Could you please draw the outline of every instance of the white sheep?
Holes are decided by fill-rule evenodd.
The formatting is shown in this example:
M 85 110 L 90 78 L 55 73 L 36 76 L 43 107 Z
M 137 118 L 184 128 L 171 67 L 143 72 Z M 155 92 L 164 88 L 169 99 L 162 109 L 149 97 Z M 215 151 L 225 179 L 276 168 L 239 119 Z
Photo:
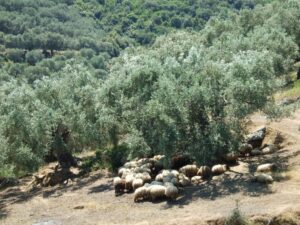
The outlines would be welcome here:
M 149 184 L 152 185 L 159 185 L 163 186 L 164 185 L 163 182 L 155 181 L 153 181 Z
M 167 198 L 176 199 L 178 196 L 178 192 L 179 194 L 178 188 L 176 187 L 171 183 L 166 183 L 165 186 L 166 187 L 165 191 L 165 195 Z
M 178 184 L 183 187 L 188 186 L 190 183 L 190 179 L 186 176 L 184 174 L 180 173 L 179 176 L 179 180 Z
M 152 185 L 149 187 L 149 191 L 151 199 L 154 200 L 156 199 L 165 197 L 166 186 L 165 188 L 165 186 L 157 185 Z
M 274 181 L 271 175 L 265 174 L 259 174 L 255 176 L 254 180 L 260 183 L 272 183 Z
M 253 149 L 252 145 L 247 143 L 244 143 L 240 148 L 239 152 L 244 155 L 249 154 Z
M 228 153 L 223 157 L 226 162 L 235 162 L 238 158 L 239 155 L 237 153 L 233 152 L 230 152 Z
M 124 192 L 125 188 L 125 180 L 120 178 L 121 177 L 115 177 L 113 180 L 113 185 L 115 190 L 115 194 L 116 196 Z
M 163 175 L 162 174 L 158 174 L 155 179 L 155 181 L 157 181 L 162 182 L 163 180 Z
M 132 183 L 132 187 L 134 191 L 135 190 L 140 187 L 142 187 L 144 183 L 142 179 L 140 178 L 136 179 L 134 179 Z
M 201 183 L 203 181 L 201 176 L 195 176 L 191 178 L 191 183 L 197 185 Z
M 137 162 L 135 161 L 131 161 L 126 163 L 125 163 L 123 167 L 127 168 L 128 169 L 134 168 L 137 167 Z
M 201 166 L 198 171 L 197 174 L 197 175 L 202 177 L 205 178 L 210 176 L 211 175 L 211 171 L 210 167 L 206 166 Z
M 197 175 L 198 169 L 196 165 L 185 165 L 187 166 L 183 166 L 179 171 L 189 177 L 193 177 L 193 176 Z
M 224 173 L 229 169 L 227 165 L 223 164 L 224 165 L 219 164 L 212 167 L 212 173 L 216 175 L 220 175 L 220 174 Z
M 133 190 L 133 188 L 132 183 L 134 179 L 134 175 L 132 174 L 130 174 L 126 176 L 125 179 L 125 188 L 129 191 Z
M 270 172 L 274 170 L 276 166 L 274 165 L 276 164 L 270 163 L 266 163 L 268 164 L 263 164 L 258 166 L 256 171 L 259 172 Z
M 149 188 L 147 187 L 140 187 L 136 189 L 134 193 L 134 202 L 136 202 L 140 200 L 144 200 L 148 199 L 150 195 L 149 196 L 150 192 L 149 194 Z

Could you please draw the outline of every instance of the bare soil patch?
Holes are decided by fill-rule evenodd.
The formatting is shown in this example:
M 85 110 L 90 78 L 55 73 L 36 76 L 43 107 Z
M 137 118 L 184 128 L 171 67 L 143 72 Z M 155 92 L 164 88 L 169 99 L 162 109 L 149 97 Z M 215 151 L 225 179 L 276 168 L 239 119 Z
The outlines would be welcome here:
M 267 123 L 266 118 L 259 115 L 253 115 L 251 128 L 261 125 L 265 125 L 282 134 L 284 139 L 281 149 L 272 154 L 255 157 L 244 158 L 239 164 L 234 166 L 227 172 L 216 179 L 210 180 L 197 186 L 191 186 L 183 189 L 179 198 L 175 201 L 162 201 L 133 203 L 133 194 L 126 194 L 116 197 L 112 185 L 112 175 L 105 171 L 98 171 L 85 177 L 77 178 L 64 185 L 34 189 L 26 192 L 26 186 L 32 178 L 23 178 L 18 185 L 0 192 L 0 224 L 7 225 L 38 225 L 58 225 L 63 224 L 78 225 L 97 224 L 101 225 L 124 224 L 159 224 L 168 225 L 183 224 L 187 225 L 198 224 L 215 224 L 223 218 L 228 216 L 235 207 L 236 201 L 238 199 L 241 212 L 250 218 L 261 217 L 269 220 L 276 217 L 278 222 L 284 216 L 289 217 L 291 212 L 296 212 L 291 215 L 299 215 L 300 207 L 300 110 L 297 110 L 292 118 L 286 118 L 279 122 Z M 265 185 L 251 182 L 248 175 L 254 172 L 257 165 L 266 162 L 274 162 L 283 166 L 276 176 L 276 182 L 270 185 Z

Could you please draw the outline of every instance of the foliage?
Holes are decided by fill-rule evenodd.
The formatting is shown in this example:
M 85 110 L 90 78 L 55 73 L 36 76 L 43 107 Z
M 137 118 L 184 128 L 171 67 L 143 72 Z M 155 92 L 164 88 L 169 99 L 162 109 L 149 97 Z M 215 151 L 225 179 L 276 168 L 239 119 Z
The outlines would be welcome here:
M 1 99 L 0 112 L 1 123 L 0 130 L 2 169 L 9 166 L 16 175 L 23 171 L 31 171 L 37 168 L 42 162 L 45 155 L 51 150 L 56 156 L 67 151 L 78 151 L 88 147 L 98 146 L 104 139 L 104 135 L 100 133 L 99 125 L 97 121 L 99 116 L 95 111 L 96 103 L 94 97 L 99 83 L 90 73 L 80 66 L 74 67 L 67 66 L 62 72 L 51 75 L 51 79 L 46 77 L 34 83 L 33 87 L 23 82 L 19 82 L 12 78 L 8 81 L 2 81 L 0 92 Z
M 276 116 L 274 108 L 273 94 L 279 86 L 277 78 L 282 76 L 291 69 L 298 52 L 298 47 L 293 36 L 287 35 L 281 26 L 270 28 L 266 26 L 268 20 L 261 24 L 253 25 L 253 29 L 245 33 L 243 23 L 239 21 L 239 15 L 224 21 L 212 20 L 201 34 L 181 32 L 163 37 L 157 39 L 152 48 L 144 48 L 130 49 L 114 62 L 110 75 L 102 91 L 102 97 L 114 117 L 119 135 L 126 135 L 126 141 L 130 147 L 132 157 L 160 153 L 170 156 L 176 152 L 187 152 L 195 156 L 199 163 L 205 163 L 219 159 L 226 152 L 236 151 L 242 139 L 248 115 L 258 110 L 263 110 L 270 113 L 270 117 Z M 215 35 L 212 39 L 211 33 Z
M 225 223 L 225 225 L 248 225 L 250 224 L 247 220 L 241 213 L 237 202 L 237 205 L 235 209 L 233 210 L 231 215 L 227 219 Z
M 125 159 L 156 154 L 165 154 L 169 156 L 177 152 L 193 154 L 199 163 L 218 160 L 225 153 L 237 150 L 242 139 L 248 115 L 259 110 L 269 113 L 269 117 L 275 117 L 278 110 L 274 104 L 273 94 L 282 84 L 299 54 L 299 31 L 298 27 L 300 3 L 295 0 L 279 1 L 252 9 L 256 3 L 263 3 L 267 1 L 170 1 L 124 1 L 68 0 L 10 1 L 0 0 L 0 41 L 1 47 L 0 96 L 0 177 L 34 170 L 43 163 L 44 157 L 50 153 L 58 156 L 66 152 L 75 152 L 87 149 L 108 149 L 97 154 L 114 169 Z M 138 42 L 142 44 L 154 43 L 149 46 L 138 46 Z M 180 28 L 190 30 L 170 32 Z M 237 14 L 235 9 L 242 9 Z M 209 18 L 215 14 L 219 17 Z

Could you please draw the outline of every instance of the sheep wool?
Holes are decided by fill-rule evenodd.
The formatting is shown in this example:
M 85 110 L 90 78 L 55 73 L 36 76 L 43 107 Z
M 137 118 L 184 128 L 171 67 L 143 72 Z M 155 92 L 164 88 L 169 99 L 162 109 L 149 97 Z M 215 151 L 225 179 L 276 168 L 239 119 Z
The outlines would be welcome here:
M 195 176 L 191 178 L 191 183 L 196 185 L 201 183 L 202 181 L 202 177 L 200 176 Z
M 205 178 L 210 176 L 211 175 L 211 171 L 210 167 L 206 166 L 201 166 L 198 171 L 197 174 L 197 175 L 202 177 Z
M 173 185 L 172 183 L 168 183 L 166 186 L 165 192 L 165 196 L 168 198 L 175 199 L 178 197 L 178 188 Z
M 134 178 L 133 174 L 130 174 L 126 176 L 125 179 L 125 188 L 128 190 L 132 190 L 133 189 L 132 184 L 132 183 L 134 179 Z
M 134 179 L 132 183 L 132 187 L 134 191 L 135 190 L 140 187 L 142 187 L 144 183 L 142 179 L 140 178 L 136 179 Z
M 217 165 L 216 165 L 212 167 L 212 173 L 216 175 L 219 175 L 226 172 L 228 170 L 228 166 L 224 164 L 223 165 L 219 164 Z
M 260 174 L 255 176 L 255 181 L 259 182 L 260 183 L 272 183 L 274 181 L 271 175 L 265 174 Z
M 189 177 L 193 177 L 193 176 L 197 175 L 198 169 L 196 165 L 187 165 L 183 167 L 179 170 L 179 171 Z
M 183 174 L 179 174 L 179 180 L 178 184 L 183 187 L 188 186 L 190 183 L 190 179 L 186 176 Z
M 149 188 L 147 187 L 140 187 L 136 189 L 134 193 L 134 202 L 138 202 L 140 200 L 145 200 L 149 198 Z
M 149 184 L 152 185 L 159 185 L 163 186 L 164 185 L 163 182 L 155 181 L 153 181 Z
M 165 186 L 157 185 L 153 185 L 149 187 L 149 191 L 151 199 L 153 200 L 165 197 L 166 186 L 165 188 Z
M 115 177 L 113 180 L 113 184 L 115 191 L 115 195 L 117 195 L 123 193 L 125 188 L 125 180 L 120 178 L 121 177 Z
M 162 182 L 163 180 L 163 175 L 162 174 L 158 174 L 155 179 L 155 181 L 159 181 Z

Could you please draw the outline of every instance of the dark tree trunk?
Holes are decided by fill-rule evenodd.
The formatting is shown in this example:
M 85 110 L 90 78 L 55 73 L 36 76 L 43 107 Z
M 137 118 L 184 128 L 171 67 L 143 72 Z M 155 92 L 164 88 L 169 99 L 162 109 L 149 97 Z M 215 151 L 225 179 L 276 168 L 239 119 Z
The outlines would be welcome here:
M 300 80 L 300 69 L 299 67 L 297 74 L 297 80 Z

